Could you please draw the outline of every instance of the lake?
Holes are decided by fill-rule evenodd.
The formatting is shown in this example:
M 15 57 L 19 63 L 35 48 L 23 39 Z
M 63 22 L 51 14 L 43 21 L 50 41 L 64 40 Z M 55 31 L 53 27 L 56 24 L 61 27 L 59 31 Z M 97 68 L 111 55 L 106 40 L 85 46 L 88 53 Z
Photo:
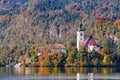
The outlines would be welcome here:
M 53 68 L 47 67 L 29 67 L 13 68 L 7 68 L 4 67 L 0 68 L 0 80 L 79 80 L 76 78 L 79 78 L 81 80 L 112 80 L 116 79 L 114 80 L 118 79 L 119 80 L 120 78 L 120 69 L 119 67 L 115 68 L 117 67 L 100 68 L 95 68 L 79 67 L 81 68 L 77 67 L 51 67 Z

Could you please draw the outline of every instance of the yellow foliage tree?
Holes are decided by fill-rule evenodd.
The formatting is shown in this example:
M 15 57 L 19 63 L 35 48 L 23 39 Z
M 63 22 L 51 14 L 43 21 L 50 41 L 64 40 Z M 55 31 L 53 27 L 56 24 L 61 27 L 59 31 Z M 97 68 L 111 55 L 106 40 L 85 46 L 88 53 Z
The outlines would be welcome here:
M 104 55 L 103 61 L 102 61 L 104 66 L 109 66 L 110 64 L 110 57 L 108 55 Z

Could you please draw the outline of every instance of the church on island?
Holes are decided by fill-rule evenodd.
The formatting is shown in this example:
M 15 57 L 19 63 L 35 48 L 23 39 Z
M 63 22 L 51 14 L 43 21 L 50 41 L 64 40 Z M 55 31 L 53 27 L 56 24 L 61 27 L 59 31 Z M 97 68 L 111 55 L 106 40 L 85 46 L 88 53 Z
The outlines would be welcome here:
M 96 52 L 100 50 L 100 48 L 96 43 L 93 37 L 91 36 L 93 35 L 89 36 L 90 37 L 85 39 L 84 35 L 84 31 L 82 27 L 82 24 L 80 24 L 80 27 L 78 31 L 77 32 L 77 47 L 78 51 L 79 51 L 81 47 L 85 47 L 87 50 L 87 52 L 97 51 Z

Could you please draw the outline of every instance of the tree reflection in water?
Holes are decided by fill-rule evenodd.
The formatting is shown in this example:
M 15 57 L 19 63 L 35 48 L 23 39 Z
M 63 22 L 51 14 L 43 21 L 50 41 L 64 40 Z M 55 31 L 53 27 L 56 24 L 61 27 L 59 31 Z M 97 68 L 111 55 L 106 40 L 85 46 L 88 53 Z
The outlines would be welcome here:
M 21 80 L 25 78 L 27 78 L 24 80 L 40 80 L 38 79 L 45 80 L 50 80 L 52 77 L 52 80 L 71 80 L 76 79 L 76 74 L 79 73 L 81 78 L 87 79 L 92 76 L 88 75 L 91 74 L 93 74 L 94 79 L 92 80 L 96 79 L 99 80 L 97 79 L 102 80 L 108 80 L 112 78 L 112 79 L 116 78 L 114 79 L 120 79 L 119 72 L 120 74 L 120 68 L 110 67 L 112 68 L 108 67 L 101 68 L 85 67 L 21 67 L 19 68 L 10 68 L 8 69 L 4 68 L 0 68 L 0 76 L 0 80 L 2 80 L 1 78 L 3 78 L 3 80 L 13 80 L 13 79 L 16 80 L 16 79 L 19 80 L 19 79 Z M 60 79 L 57 78 L 59 77 Z
M 113 73 L 117 71 L 116 68 L 93 68 L 89 67 L 91 68 L 87 67 L 23 67 L 15 69 L 15 74 L 28 75 L 55 75 L 64 74 L 71 75 L 79 73 L 83 74 L 92 73 L 93 73 L 108 74 Z

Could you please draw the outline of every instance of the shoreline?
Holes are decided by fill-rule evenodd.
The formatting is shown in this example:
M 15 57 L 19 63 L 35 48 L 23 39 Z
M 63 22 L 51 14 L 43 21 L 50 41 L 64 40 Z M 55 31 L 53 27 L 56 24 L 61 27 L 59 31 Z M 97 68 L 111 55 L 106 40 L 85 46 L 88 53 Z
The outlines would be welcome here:
M 21 66 L 17 68 L 24 67 L 37 67 L 35 68 L 40 67 L 42 67 L 55 68 L 55 67 L 60 68 L 72 67 L 75 68 L 83 68 L 81 67 L 86 68 L 112 68 L 112 67 L 116 68 L 120 67 L 119 65 L 115 65 L 117 66 Z M 14 68 L 14 66 L 10 67 L 2 66 L 0 66 L 0 68 L 4 67 L 9 68 Z

